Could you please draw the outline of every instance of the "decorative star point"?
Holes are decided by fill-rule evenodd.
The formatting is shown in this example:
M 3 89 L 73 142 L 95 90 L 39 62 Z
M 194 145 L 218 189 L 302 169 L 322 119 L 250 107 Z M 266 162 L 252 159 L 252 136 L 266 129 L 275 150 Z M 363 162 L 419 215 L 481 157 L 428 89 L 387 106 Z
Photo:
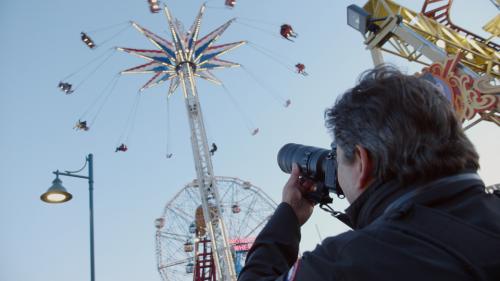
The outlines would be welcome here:
M 194 65 L 193 69 L 195 77 L 196 76 L 219 85 L 223 83 L 211 73 L 211 70 L 224 68 L 239 67 L 240 64 L 220 59 L 220 56 L 247 43 L 246 41 L 242 41 L 213 46 L 214 44 L 234 21 L 235 19 L 230 20 L 198 40 L 202 18 L 205 10 L 205 4 L 203 4 L 190 29 L 186 33 L 177 19 L 173 18 L 167 6 L 164 7 L 164 11 L 167 18 L 173 41 L 169 41 L 157 35 L 136 23 L 132 22 L 133 26 L 159 49 L 153 50 L 126 48 L 119 47 L 118 50 L 143 58 L 150 61 L 144 64 L 124 70 L 120 74 L 150 73 L 154 76 L 139 90 L 141 91 L 160 84 L 166 81 L 170 81 L 168 96 L 172 95 L 179 85 L 180 78 L 177 72 L 181 63 L 189 63 Z

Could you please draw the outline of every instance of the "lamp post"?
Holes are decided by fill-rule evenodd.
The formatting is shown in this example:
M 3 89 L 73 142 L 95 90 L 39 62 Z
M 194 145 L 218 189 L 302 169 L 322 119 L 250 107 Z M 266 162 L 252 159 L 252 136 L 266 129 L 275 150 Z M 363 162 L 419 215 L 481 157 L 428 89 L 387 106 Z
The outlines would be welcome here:
M 64 176 L 88 179 L 89 187 L 89 200 L 90 222 L 90 257 L 91 277 L 91 281 L 95 281 L 95 274 L 94 251 L 94 230 L 93 207 L 93 155 L 89 154 L 86 158 L 85 165 L 80 169 L 76 171 L 69 171 L 61 172 L 57 170 L 53 172 L 56 176 L 56 177 L 53 181 L 52 185 L 45 193 L 40 196 L 41 200 L 47 203 L 62 203 L 70 200 L 72 197 L 71 193 L 67 192 L 65 188 L 62 186 L 62 182 L 59 178 L 59 176 Z M 88 164 L 88 175 L 86 176 L 77 174 L 87 167 Z

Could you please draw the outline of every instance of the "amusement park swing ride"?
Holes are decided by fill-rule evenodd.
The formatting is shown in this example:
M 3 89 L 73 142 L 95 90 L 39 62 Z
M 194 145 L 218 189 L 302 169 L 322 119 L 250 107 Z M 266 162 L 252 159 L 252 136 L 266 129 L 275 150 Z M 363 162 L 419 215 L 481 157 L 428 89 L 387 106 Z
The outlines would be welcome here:
M 156 237 L 158 264 L 158 269 L 164 280 L 181 280 L 185 279 L 204 280 L 235 280 L 251 239 L 263 225 L 275 207 L 275 203 L 261 190 L 247 182 L 235 178 L 215 177 L 213 171 L 211 153 L 208 144 L 204 122 L 195 81 L 195 76 L 220 84 L 210 71 L 214 69 L 237 67 L 238 63 L 222 60 L 220 56 L 244 44 L 244 41 L 213 46 L 213 44 L 231 24 L 234 18 L 199 40 L 199 33 L 205 6 L 203 4 L 191 28 L 186 33 L 174 20 L 167 6 L 164 9 L 172 36 L 172 43 L 163 39 L 135 23 L 132 24 L 156 46 L 159 50 L 142 50 L 126 48 L 119 48 L 119 50 L 150 60 L 150 62 L 124 71 L 121 73 L 153 73 L 153 76 L 143 88 L 171 80 L 168 95 L 172 95 L 179 85 L 181 86 L 191 129 L 191 140 L 197 178 L 193 182 L 187 185 L 166 205 L 163 215 L 156 221 L 157 233 Z M 244 209 L 244 217 L 240 213 Z
M 161 9 L 158 1 L 148 0 L 150 11 L 154 13 L 164 12 L 172 40 L 168 41 L 134 22 L 115 25 L 104 29 L 123 27 L 106 42 L 122 33 L 130 24 L 150 41 L 157 49 L 139 49 L 120 47 L 108 50 L 75 72 L 62 79 L 58 86 L 66 95 L 72 94 L 113 55 L 112 51 L 117 50 L 145 59 L 147 63 L 121 71 L 120 74 L 133 74 L 144 73 L 153 75 L 139 91 L 138 95 L 146 89 L 170 81 L 166 102 L 181 87 L 189 122 L 191 143 L 195 166 L 196 178 L 185 186 L 167 203 L 161 216 L 155 221 L 156 231 L 156 249 L 158 270 L 163 280 L 235 280 L 244 262 L 245 257 L 255 237 L 274 211 L 276 204 L 264 191 L 248 182 L 232 177 L 215 176 L 212 164 L 212 156 L 217 149 L 216 144 L 209 145 L 195 78 L 199 78 L 224 86 L 210 71 L 217 69 L 240 67 L 238 63 L 220 59 L 222 55 L 247 43 L 243 41 L 218 45 L 213 45 L 236 19 L 232 19 L 214 30 L 204 37 L 200 37 L 200 28 L 206 5 L 202 5 L 190 30 L 185 30 L 178 20 L 173 17 L 165 4 Z M 112 79 L 92 106 L 100 102 L 95 116 L 90 119 L 85 118 L 86 114 L 76 122 L 75 130 L 89 131 L 103 105 L 115 88 L 119 75 Z M 298 74 L 306 76 L 305 65 L 299 62 L 295 64 L 284 63 L 282 58 L 274 57 L 272 51 L 251 42 L 254 49 L 271 58 Z M 92 32 L 81 32 L 81 40 L 91 51 L 99 48 L 104 44 L 93 41 Z M 279 28 L 279 33 L 283 39 L 297 38 L 297 34 L 289 24 L 284 24 Z M 96 65 L 75 87 L 67 80 L 91 65 Z M 116 147 L 115 152 L 126 152 L 129 148 L 122 139 Z M 291 103 L 289 99 L 279 99 L 284 107 L 288 107 Z M 226 6 L 233 8 L 236 1 L 225 1 Z M 259 133 L 259 128 L 252 128 L 251 135 Z M 172 153 L 167 149 L 167 158 L 172 158 Z M 260 82 L 257 77 L 252 75 L 256 82 Z

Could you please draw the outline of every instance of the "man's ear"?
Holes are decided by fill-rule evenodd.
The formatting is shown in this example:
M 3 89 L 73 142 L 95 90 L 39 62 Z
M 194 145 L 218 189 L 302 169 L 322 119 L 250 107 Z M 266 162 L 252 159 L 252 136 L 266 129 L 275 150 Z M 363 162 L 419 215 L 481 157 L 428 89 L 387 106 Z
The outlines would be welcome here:
M 359 188 L 363 190 L 371 184 L 373 180 L 372 174 L 373 170 L 373 164 L 372 159 L 368 150 L 362 146 L 356 145 L 356 153 L 359 160 L 358 169 L 359 175 L 359 179 L 358 184 Z

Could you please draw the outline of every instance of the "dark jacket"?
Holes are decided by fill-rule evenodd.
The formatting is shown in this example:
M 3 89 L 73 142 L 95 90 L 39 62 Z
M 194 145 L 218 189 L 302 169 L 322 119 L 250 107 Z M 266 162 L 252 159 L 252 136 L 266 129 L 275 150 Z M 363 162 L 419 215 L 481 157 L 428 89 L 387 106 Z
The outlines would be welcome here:
M 427 184 L 402 187 L 392 182 L 372 185 L 346 210 L 353 230 L 326 239 L 311 252 L 307 252 L 297 260 L 300 237 L 300 227 L 293 209 L 286 203 L 280 204 L 270 220 L 258 236 L 247 257 L 245 266 L 239 276 L 239 281 L 254 280 L 466 280 L 500 280 L 500 197 L 485 193 L 483 181 L 474 173 L 464 173 L 440 179 Z

